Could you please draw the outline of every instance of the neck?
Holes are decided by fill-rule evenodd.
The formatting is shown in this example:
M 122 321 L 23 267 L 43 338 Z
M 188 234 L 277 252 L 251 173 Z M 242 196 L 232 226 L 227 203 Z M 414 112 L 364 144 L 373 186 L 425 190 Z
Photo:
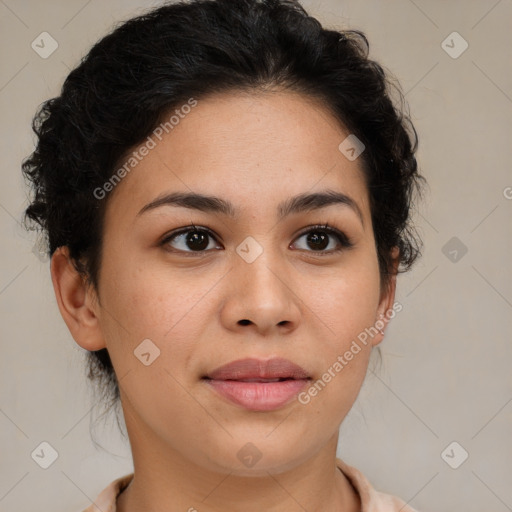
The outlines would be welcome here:
M 152 443 L 149 436 L 138 436 L 146 441 L 145 446 L 132 445 L 134 465 L 134 477 L 130 484 L 117 498 L 117 512 L 154 511 L 158 510 L 200 512 L 229 512 L 239 510 L 250 512 L 295 512 L 299 510 L 330 512 L 361 512 L 360 497 L 345 475 L 336 466 L 336 449 L 338 437 L 337 432 L 322 450 L 306 460 L 280 473 L 265 472 L 264 476 L 240 476 L 228 471 L 213 471 L 182 457 L 178 451 Z

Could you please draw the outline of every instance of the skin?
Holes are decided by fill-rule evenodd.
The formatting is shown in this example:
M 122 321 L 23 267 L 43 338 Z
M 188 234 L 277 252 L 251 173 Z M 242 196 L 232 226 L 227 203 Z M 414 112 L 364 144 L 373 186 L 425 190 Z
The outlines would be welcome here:
M 297 93 L 277 91 L 255 94 L 231 93 L 201 98 L 196 106 L 121 182 L 110 195 L 105 218 L 103 252 L 98 290 L 86 285 L 74 269 L 63 246 L 52 257 L 51 273 L 59 308 L 77 344 L 88 351 L 107 347 L 120 384 L 122 405 L 134 460 L 135 478 L 118 499 L 118 511 L 155 510 L 212 512 L 244 510 L 248 512 L 360 511 L 359 496 L 335 463 L 339 427 L 358 395 L 367 369 L 371 349 L 383 340 L 379 332 L 307 405 L 294 400 L 280 409 L 268 412 L 247 411 L 213 392 L 200 377 L 234 359 L 284 357 L 305 368 L 316 382 L 361 333 L 392 308 L 395 294 L 395 275 L 382 290 L 367 191 L 359 160 L 350 161 L 337 149 L 348 133 L 321 104 Z M 231 201 L 238 212 L 236 220 L 222 214 L 166 205 L 137 214 L 144 206 L 163 194 L 177 191 L 209 194 Z M 329 189 L 347 194 L 358 204 L 363 220 L 348 206 L 338 204 L 277 219 L 277 205 L 292 196 Z M 303 228 L 326 222 L 346 234 L 355 246 L 328 253 L 341 244 L 332 234 L 327 248 L 319 250 L 308 242 Z M 164 235 L 191 224 L 211 229 L 217 238 L 209 238 L 208 250 L 198 253 L 181 236 L 161 246 Z M 160 349 L 160 355 L 147 367 L 133 354 L 138 345 L 148 337 Z M 249 265 L 235 250 L 248 235 L 254 238 L 264 251 Z M 250 441 L 261 453 L 261 459 L 250 469 L 236 455 Z

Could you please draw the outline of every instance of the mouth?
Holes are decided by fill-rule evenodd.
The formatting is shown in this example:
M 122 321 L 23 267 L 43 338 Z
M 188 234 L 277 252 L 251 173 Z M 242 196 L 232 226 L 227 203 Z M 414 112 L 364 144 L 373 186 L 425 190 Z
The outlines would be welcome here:
M 272 378 L 239 378 L 235 379 L 227 378 L 217 378 L 213 379 L 209 377 L 205 376 L 201 378 L 204 380 L 214 380 L 218 381 L 220 380 L 224 381 L 243 382 L 266 383 L 270 383 L 286 381 L 293 380 L 304 380 L 290 377 Z
M 306 379 L 311 377 L 306 370 L 300 366 L 287 359 L 281 358 L 273 358 L 266 360 L 251 358 L 247 358 L 234 361 L 221 366 L 202 377 L 214 380 L 258 381 L 274 381 L 292 379 Z
M 237 360 L 222 366 L 202 377 L 206 384 L 219 395 L 238 406 L 248 410 L 257 411 L 269 411 L 281 408 L 293 400 L 296 396 L 312 379 L 305 369 L 288 360 L 280 358 L 274 358 L 269 360 L 247 359 Z

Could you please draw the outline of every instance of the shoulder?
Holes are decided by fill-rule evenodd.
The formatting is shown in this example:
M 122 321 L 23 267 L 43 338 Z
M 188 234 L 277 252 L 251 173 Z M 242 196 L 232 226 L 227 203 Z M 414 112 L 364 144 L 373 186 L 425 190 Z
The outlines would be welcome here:
M 361 512 L 418 512 L 398 497 L 380 492 L 376 490 L 362 473 L 357 468 L 350 466 L 337 457 L 336 462 L 338 467 L 346 476 L 359 494 L 361 499 Z
M 116 501 L 117 497 L 129 484 L 133 478 L 134 474 L 131 473 L 118 478 L 110 483 L 107 487 L 102 490 L 92 504 L 82 512 L 115 512 L 116 508 Z

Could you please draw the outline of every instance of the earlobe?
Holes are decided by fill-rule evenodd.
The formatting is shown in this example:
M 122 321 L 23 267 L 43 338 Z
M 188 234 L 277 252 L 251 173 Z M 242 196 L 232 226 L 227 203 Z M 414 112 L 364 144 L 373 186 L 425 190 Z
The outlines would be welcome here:
M 52 256 L 51 265 L 51 276 L 56 298 L 60 312 L 69 330 L 77 344 L 86 350 L 95 351 L 106 347 L 96 312 L 91 297 L 91 293 L 83 277 L 75 268 L 69 256 L 69 249 L 64 246 L 58 248 Z

